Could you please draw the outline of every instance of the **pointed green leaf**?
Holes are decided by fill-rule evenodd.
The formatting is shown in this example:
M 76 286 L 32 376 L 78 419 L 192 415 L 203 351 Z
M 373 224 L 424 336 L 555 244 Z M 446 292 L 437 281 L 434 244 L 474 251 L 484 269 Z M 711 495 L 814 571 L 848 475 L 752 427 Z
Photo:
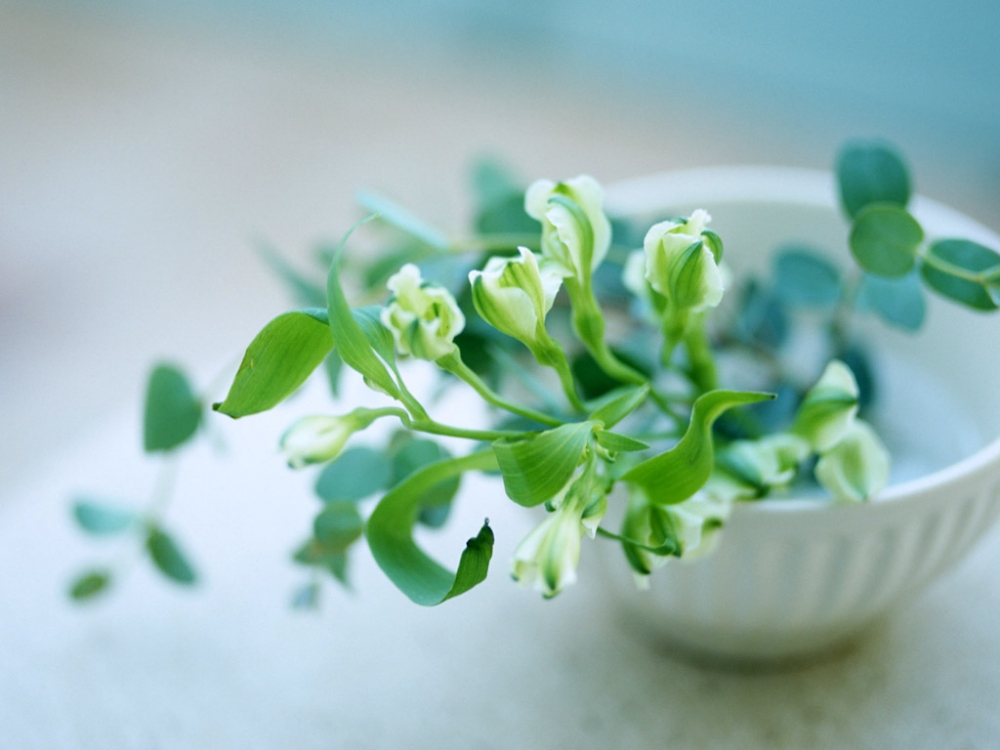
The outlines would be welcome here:
M 380 317 L 382 306 L 374 305 L 351 310 L 354 319 L 357 323 L 366 339 L 374 350 L 391 368 L 395 365 L 395 346 L 392 334 L 382 323 Z
M 995 280 L 1000 274 L 1000 255 L 990 249 L 971 241 L 954 239 L 936 241 L 929 249 L 929 257 L 921 266 L 921 275 L 925 283 L 939 294 L 976 310 L 989 311 L 997 309 L 996 291 L 1000 281 Z M 962 277 L 979 276 L 978 281 Z
M 346 501 L 335 501 L 327 504 L 314 520 L 314 537 L 320 544 L 325 552 L 338 553 L 345 552 L 349 546 L 362 536 L 363 522 L 357 507 L 354 503 Z
M 603 423 L 606 428 L 612 427 L 634 411 L 641 405 L 649 394 L 650 386 L 646 384 L 638 387 L 626 387 L 615 391 L 608 395 L 614 397 L 601 399 L 602 404 L 593 411 L 590 416 L 590 420 Z
M 594 432 L 598 443 L 607 450 L 614 452 L 634 452 L 646 450 L 650 447 L 648 444 L 625 435 L 604 430 L 598 430 Z
M 267 244 L 260 244 L 257 249 L 260 254 L 268 265 L 286 284 L 299 304 L 305 307 L 317 307 L 321 308 L 326 306 L 325 291 L 321 285 L 306 277 L 298 271 L 274 248 Z
M 360 319 L 365 322 L 364 326 L 358 322 L 348 304 L 339 280 L 339 265 L 347 235 L 338 249 L 330 268 L 327 287 L 329 327 L 337 344 L 342 359 L 348 366 L 362 374 L 368 381 L 392 397 L 398 397 L 399 390 L 366 334 L 373 335 L 372 327 L 367 323 L 368 319 L 367 314 L 359 312 Z
M 253 340 L 247 349 L 224 402 L 213 404 L 213 409 L 234 418 L 242 417 L 271 409 L 297 390 L 331 351 L 334 345 L 325 310 L 317 308 L 285 313 L 270 321 Z
M 90 599 L 106 590 L 111 582 L 111 573 L 101 570 L 91 570 L 77 577 L 71 585 L 69 592 L 71 598 L 76 601 L 81 601 Z
M 160 529 L 154 528 L 149 531 L 146 542 L 146 548 L 154 564 L 163 575 L 177 583 L 185 585 L 193 584 L 196 580 L 196 573 L 172 537 Z
M 535 506 L 553 498 L 570 480 L 583 459 L 586 446 L 594 427 L 594 422 L 582 422 L 565 425 L 524 439 L 501 438 L 492 444 L 503 479 L 506 494 L 517 503 L 528 507 Z
M 862 210 L 854 221 L 849 238 L 850 249 L 854 257 L 863 269 L 874 275 L 889 277 L 904 276 L 914 267 L 918 248 L 924 237 L 922 226 L 904 209 L 890 204 L 873 204 Z
M 373 556 L 381 569 L 404 594 L 418 605 L 432 606 L 465 592 L 485 579 L 493 546 L 493 534 L 488 524 L 484 524 L 477 536 L 469 540 L 460 560 L 457 572 L 453 574 L 425 554 L 414 542 L 412 535 L 423 493 L 441 482 L 470 470 L 487 471 L 496 467 L 496 460 L 490 449 L 463 457 L 442 461 L 425 467 L 414 473 L 384 496 L 369 518 L 365 533 Z
M 441 251 L 448 251 L 450 244 L 446 234 L 429 224 L 398 204 L 384 196 L 374 191 L 361 191 L 356 194 L 356 201 L 367 211 L 373 214 L 377 214 L 378 219 L 417 239 L 429 246 Z
M 896 278 L 886 278 L 865 274 L 858 295 L 859 308 L 872 310 L 888 324 L 907 331 L 916 331 L 922 326 L 926 311 L 925 298 L 918 274 L 913 272 L 902 277 Z
M 202 405 L 195 395 L 185 375 L 176 366 L 161 364 L 154 368 L 149 378 L 146 396 L 144 416 L 144 448 L 146 452 L 164 452 L 169 451 L 187 442 L 196 432 L 201 421 Z
M 90 534 L 99 536 L 116 534 L 125 531 L 134 525 L 137 519 L 135 513 L 126 509 L 87 499 L 77 499 L 73 506 L 73 516 L 80 528 Z
M 343 584 L 348 586 L 347 569 L 347 555 L 345 551 L 331 550 L 323 546 L 321 542 L 314 538 L 310 538 L 297 549 L 293 556 L 295 562 L 305 566 L 322 568 L 330 572 L 334 578 Z
M 773 257 L 774 286 L 776 295 L 786 304 L 809 307 L 831 306 L 837 303 L 841 294 L 840 274 L 837 268 L 820 254 L 807 248 L 792 247 L 784 249 Z
M 408 439 L 396 449 L 392 459 L 391 481 L 394 487 L 413 473 L 423 467 L 451 457 L 447 450 L 434 441 L 425 439 Z M 460 487 L 460 476 L 455 476 L 427 489 L 421 497 L 418 519 L 423 525 L 438 529 L 446 521 L 450 511 L 450 506 Z
M 903 208 L 907 205 L 911 192 L 910 179 L 906 165 L 896 151 L 886 143 L 875 141 L 853 141 L 846 144 L 839 153 L 836 167 L 842 205 L 848 216 L 853 219 L 867 206 L 877 203 L 889 203 Z
M 331 394 L 335 398 L 339 397 L 340 383 L 340 375 L 343 369 L 343 361 L 335 348 L 329 352 L 323 362 L 324 370 L 326 374 Z
M 316 494 L 326 502 L 341 500 L 357 501 L 369 496 L 389 485 L 392 465 L 386 456 L 379 451 L 364 447 L 353 447 L 346 450 L 335 460 L 326 466 L 320 474 L 315 485 Z
M 695 402 L 688 428 L 679 443 L 669 450 L 635 466 L 621 478 L 625 481 L 639 486 L 644 489 L 651 503 L 658 505 L 680 503 L 695 494 L 707 481 L 713 467 L 714 453 L 711 429 L 714 422 L 722 413 L 733 407 L 773 398 L 772 394 L 718 390 L 701 395 Z

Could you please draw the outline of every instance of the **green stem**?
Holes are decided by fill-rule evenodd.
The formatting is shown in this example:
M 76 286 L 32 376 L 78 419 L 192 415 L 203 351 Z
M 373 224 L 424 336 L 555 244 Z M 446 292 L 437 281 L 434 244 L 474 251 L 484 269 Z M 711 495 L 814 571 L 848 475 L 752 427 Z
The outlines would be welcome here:
M 540 342 L 537 346 L 532 347 L 532 352 L 539 363 L 554 369 L 558 376 L 564 393 L 574 409 L 584 413 L 587 409 L 577 392 L 573 375 L 566 355 L 559 343 L 545 333 L 545 340 Z
M 571 301 L 573 327 L 578 337 L 604 372 L 618 381 L 637 385 L 645 384 L 648 380 L 645 376 L 622 362 L 611 351 L 604 339 L 605 321 L 590 284 L 581 284 L 577 279 L 567 278 L 564 282 Z
M 692 318 L 685 333 L 684 340 L 688 355 L 690 367 L 690 379 L 697 389 L 699 395 L 717 388 L 718 384 L 717 372 L 712 350 L 705 331 L 705 314 L 698 314 Z
M 851 316 L 855 307 L 863 276 L 859 269 L 854 269 L 850 276 L 844 284 L 839 301 L 834 311 L 830 324 L 830 335 L 836 349 L 840 350 L 846 347 L 848 341 Z
M 398 407 L 384 407 L 375 409 L 360 408 L 354 411 L 360 416 L 367 417 L 372 420 L 384 417 L 397 417 L 405 427 L 412 430 L 426 433 L 480 441 L 491 441 L 502 438 L 521 437 L 531 433 L 507 431 L 473 430 L 446 425 L 435 421 L 429 418 L 414 420 L 408 412 Z
M 440 358 L 436 363 L 445 370 L 455 375 L 468 384 L 485 400 L 492 405 L 518 415 L 552 427 L 558 427 L 563 425 L 564 421 L 530 408 L 521 406 L 508 401 L 490 389 L 461 359 L 460 355 L 457 351 L 453 354 Z

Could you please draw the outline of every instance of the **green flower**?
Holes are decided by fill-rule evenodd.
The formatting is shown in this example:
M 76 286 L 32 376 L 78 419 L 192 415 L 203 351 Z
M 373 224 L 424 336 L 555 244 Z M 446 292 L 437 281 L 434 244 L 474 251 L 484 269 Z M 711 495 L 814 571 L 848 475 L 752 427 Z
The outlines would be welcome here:
M 852 372 L 842 361 L 834 360 L 829 363 L 818 381 L 807 393 L 798 411 L 791 432 L 807 440 L 817 452 L 823 453 L 837 444 L 848 432 L 854 422 L 858 408 L 858 385 Z
M 535 254 L 521 246 L 518 258 L 491 257 L 483 271 L 475 270 L 469 274 L 473 302 L 477 311 L 484 320 L 498 330 L 520 341 L 533 349 L 537 344 L 548 340 L 545 328 L 545 317 L 551 308 L 561 283 L 561 277 L 550 269 L 540 269 Z
M 644 240 L 645 276 L 651 287 L 665 297 L 674 310 L 696 312 L 719 305 L 724 291 L 723 277 L 718 266 L 719 258 L 712 248 L 721 247 L 713 235 L 705 232 L 705 227 L 710 220 L 709 214 L 700 209 L 695 211 L 687 221 L 667 221 L 656 224 L 649 229 Z
M 884 488 L 888 480 L 890 467 L 890 459 L 887 450 L 871 426 L 857 418 L 838 442 L 829 450 L 821 455 L 815 469 L 816 479 L 839 500 L 847 502 L 858 502 L 868 500 Z
M 350 414 L 345 416 L 307 416 L 296 421 L 283 435 L 280 441 L 280 448 L 285 454 L 289 465 L 293 468 L 301 468 L 307 465 L 331 461 L 338 456 L 353 433 L 364 425 L 361 420 Z
M 553 512 L 524 538 L 515 550 L 512 566 L 512 577 L 524 585 L 534 584 L 534 588 L 547 597 L 554 596 L 567 586 L 575 582 L 582 537 L 586 530 L 582 518 L 582 510 L 564 504 Z
M 406 264 L 388 280 L 387 285 L 393 296 L 381 314 L 381 322 L 392 332 L 398 353 L 432 361 L 453 353 L 456 349 L 453 339 L 464 329 L 465 319 L 453 296 L 444 288 L 423 280 L 419 269 L 414 264 Z
M 528 214 L 542 223 L 542 255 L 546 262 L 562 277 L 574 277 L 581 281 L 601 263 L 609 250 L 611 238 L 610 223 L 603 210 L 603 190 L 593 177 L 582 175 L 565 182 L 555 183 L 550 180 L 538 180 L 529 187 L 525 196 L 525 209 Z
M 750 499 L 766 496 L 772 489 L 783 487 L 793 480 L 800 465 L 811 453 L 811 446 L 804 438 L 786 433 L 779 433 L 754 440 L 744 440 L 736 441 L 717 453 L 715 470 L 704 488 L 709 497 L 725 500 Z

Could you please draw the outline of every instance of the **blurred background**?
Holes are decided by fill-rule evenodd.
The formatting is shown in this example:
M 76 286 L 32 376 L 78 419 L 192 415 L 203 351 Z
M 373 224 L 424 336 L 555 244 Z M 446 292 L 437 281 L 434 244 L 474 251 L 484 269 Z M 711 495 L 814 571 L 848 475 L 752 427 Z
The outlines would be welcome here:
M 468 166 L 484 152 L 501 156 L 526 180 L 589 173 L 607 182 L 680 166 L 763 163 L 828 168 L 839 144 L 849 136 L 883 136 L 897 143 L 909 157 L 919 190 L 1000 229 L 1000 178 L 999 3 L 874 0 L 766 3 L 543 0 L 386 2 L 382 0 L 93 0 L 0 3 L 0 495 L 111 413 L 138 408 L 149 361 L 167 355 L 189 364 L 204 385 L 287 300 L 252 248 L 255 242 L 270 240 L 296 263 L 304 263 L 317 241 L 339 236 L 358 215 L 351 198 L 359 187 L 378 188 L 442 226 L 459 228 L 465 219 Z

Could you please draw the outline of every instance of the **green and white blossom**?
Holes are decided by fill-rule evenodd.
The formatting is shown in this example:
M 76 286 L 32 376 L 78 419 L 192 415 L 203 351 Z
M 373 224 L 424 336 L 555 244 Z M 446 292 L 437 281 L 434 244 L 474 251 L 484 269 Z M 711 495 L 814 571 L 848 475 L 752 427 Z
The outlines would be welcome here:
M 674 311 L 698 312 L 719 305 L 724 291 L 724 282 L 713 247 L 715 240 L 703 234 L 711 218 L 705 210 L 697 209 L 687 221 L 666 221 L 653 225 L 644 238 L 645 276 L 652 288 L 664 296 Z
M 839 443 L 852 427 L 858 410 L 859 388 L 853 373 L 842 361 L 833 360 L 826 367 L 818 381 L 807 393 L 797 413 L 792 429 L 793 433 L 807 440 L 816 452 L 823 453 Z
M 537 180 L 527 190 L 525 196 L 525 209 L 528 214 L 542 223 L 542 255 L 546 262 L 562 277 L 573 277 L 582 281 L 604 260 L 610 246 L 611 238 L 610 223 L 603 209 L 603 190 L 595 179 L 585 174 L 558 184 L 549 180 Z
M 454 338 L 464 329 L 465 319 L 454 298 L 449 291 L 435 284 L 423 280 L 419 269 L 416 265 L 407 263 L 387 281 L 387 287 L 394 295 L 381 313 L 381 322 L 392 332 L 398 352 L 403 355 L 411 355 L 419 359 L 433 361 L 455 352 Z
M 868 500 L 884 488 L 888 480 L 890 468 L 890 457 L 884 445 L 870 425 L 862 420 L 856 419 L 842 438 L 829 450 L 821 455 L 815 469 L 816 479 L 840 501 L 857 502 Z
M 541 342 L 547 342 L 549 338 L 545 330 L 545 317 L 551 309 L 561 284 L 561 277 L 549 267 L 540 268 L 536 256 L 528 248 L 520 247 L 517 258 L 490 257 L 484 269 L 471 271 L 469 275 L 473 302 L 477 311 L 484 320 L 498 330 L 518 340 L 533 349 Z
M 734 442 L 718 453 L 716 460 L 716 468 L 704 489 L 708 496 L 721 500 L 753 499 L 765 496 L 771 491 L 787 486 L 794 478 L 801 464 L 812 452 L 810 444 L 803 438 L 789 433 L 778 433 L 755 440 L 740 440 Z
M 513 578 L 523 585 L 530 585 L 547 597 L 553 596 L 576 581 L 576 569 L 578 565 L 582 538 L 586 530 L 582 518 L 584 510 L 565 503 L 551 513 L 522 540 L 515 550 L 511 570 Z
M 301 418 L 285 431 L 280 441 L 280 447 L 292 468 L 301 468 L 307 465 L 331 461 L 339 455 L 354 432 L 365 426 L 364 422 L 353 415 L 349 414 L 344 416 L 309 416 Z

